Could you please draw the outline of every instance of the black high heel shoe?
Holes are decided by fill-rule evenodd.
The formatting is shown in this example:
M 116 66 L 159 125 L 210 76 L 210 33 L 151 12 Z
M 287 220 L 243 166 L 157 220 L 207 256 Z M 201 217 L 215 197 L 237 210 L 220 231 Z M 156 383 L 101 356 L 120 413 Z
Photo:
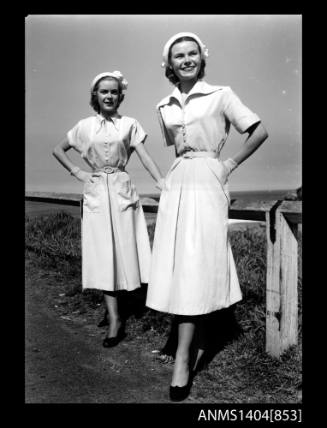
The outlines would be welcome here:
M 186 399 L 190 393 L 191 388 L 193 383 L 193 377 L 192 373 L 190 373 L 188 382 L 185 386 L 179 387 L 181 386 L 170 386 L 169 392 L 170 400 L 173 401 L 182 401 Z
M 105 310 L 105 312 L 102 320 L 99 322 L 97 326 L 100 328 L 105 326 L 109 325 L 108 316 L 108 310 Z
M 118 345 L 126 336 L 126 334 L 122 328 L 120 328 L 117 335 L 114 337 L 106 337 L 103 341 L 103 347 L 108 348 L 114 347 Z

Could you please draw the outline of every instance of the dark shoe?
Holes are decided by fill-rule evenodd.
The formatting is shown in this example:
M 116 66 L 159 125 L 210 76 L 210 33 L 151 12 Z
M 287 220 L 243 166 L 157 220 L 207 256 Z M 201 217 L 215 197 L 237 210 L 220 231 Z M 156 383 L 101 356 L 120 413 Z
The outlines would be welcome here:
M 102 320 L 101 320 L 97 326 L 100 327 L 108 326 L 109 324 L 108 320 L 105 318 Z
M 193 381 L 193 377 L 190 373 L 190 377 L 188 382 L 185 386 L 179 387 L 181 386 L 170 386 L 169 392 L 170 400 L 173 401 L 182 401 L 186 399 L 190 393 Z
M 108 318 L 108 311 L 106 310 L 103 318 L 98 324 L 97 326 L 100 327 L 108 326 L 109 325 Z
M 126 335 L 124 331 L 120 329 L 116 337 L 106 337 L 103 341 L 103 347 L 109 348 L 117 346 L 120 342 L 120 341 L 126 337 Z

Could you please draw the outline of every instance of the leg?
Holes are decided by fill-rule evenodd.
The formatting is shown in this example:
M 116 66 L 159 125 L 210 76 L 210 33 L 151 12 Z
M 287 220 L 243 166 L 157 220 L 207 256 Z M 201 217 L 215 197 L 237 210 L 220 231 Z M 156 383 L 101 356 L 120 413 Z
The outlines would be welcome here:
M 166 364 L 167 363 L 171 363 L 174 361 L 178 342 L 178 328 L 177 317 L 174 317 L 172 321 L 171 327 L 167 341 L 163 348 L 161 350 L 159 356 L 160 361 Z
M 109 323 L 108 335 L 107 336 L 108 338 L 112 337 L 116 337 L 121 326 L 121 320 L 119 315 L 118 306 L 117 296 L 115 292 L 112 292 L 104 291 L 104 297 L 108 313 Z
M 195 319 L 190 316 L 183 317 L 179 316 L 177 317 L 178 329 L 178 343 L 172 379 L 171 386 L 177 386 L 181 387 L 186 385 L 188 383 L 189 377 L 190 350 L 194 335 L 195 327 Z
M 197 322 L 196 333 L 196 339 L 195 337 L 197 351 L 195 356 L 194 357 L 194 365 L 192 361 L 192 367 L 193 373 L 197 372 L 197 370 L 201 369 L 201 364 L 202 366 L 204 354 L 207 347 L 207 334 L 206 323 L 207 317 L 205 316 L 200 316 Z
M 103 316 L 103 319 L 98 323 L 98 327 L 102 327 L 107 326 L 109 325 L 108 318 L 108 310 L 106 305 L 105 304 L 106 308 L 105 306 L 105 312 Z

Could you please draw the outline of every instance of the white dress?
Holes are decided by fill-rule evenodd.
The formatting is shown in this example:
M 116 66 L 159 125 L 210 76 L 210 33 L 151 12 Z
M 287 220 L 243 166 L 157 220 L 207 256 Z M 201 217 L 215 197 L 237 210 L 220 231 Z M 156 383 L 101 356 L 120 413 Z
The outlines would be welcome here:
M 222 180 L 224 173 L 219 154 L 227 138 L 231 122 L 241 132 L 245 132 L 251 125 L 260 121 L 259 117 L 245 106 L 229 87 L 213 86 L 199 80 L 192 89 L 183 105 L 178 87 L 171 95 L 160 102 L 157 107 L 161 127 L 166 145 L 174 144 L 177 156 L 166 177 L 167 190 L 162 192 L 160 200 L 153 246 L 151 269 L 146 304 L 150 308 L 164 312 L 182 315 L 198 315 L 212 312 L 229 306 L 239 301 L 242 297 L 228 235 L 228 211 L 230 201 L 228 187 Z M 186 150 L 201 152 L 203 157 L 182 157 Z M 210 156 L 214 152 L 214 157 Z
M 135 119 L 118 115 L 110 120 L 106 120 L 100 115 L 95 115 L 82 120 L 72 129 L 67 134 L 69 144 L 78 151 L 94 172 L 99 172 L 99 177 L 93 176 L 94 183 L 90 182 L 84 183 L 83 202 L 82 231 L 82 283 L 83 289 L 87 288 L 111 291 L 124 290 L 133 290 L 148 282 L 151 254 L 146 222 L 136 189 L 125 169 L 126 165 L 135 145 L 145 142 L 146 135 L 141 126 Z

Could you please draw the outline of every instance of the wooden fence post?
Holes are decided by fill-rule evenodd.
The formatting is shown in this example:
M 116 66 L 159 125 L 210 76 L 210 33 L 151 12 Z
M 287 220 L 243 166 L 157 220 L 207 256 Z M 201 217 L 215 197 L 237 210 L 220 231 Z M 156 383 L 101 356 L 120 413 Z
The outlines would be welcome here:
M 289 346 L 297 344 L 298 324 L 298 253 L 297 230 L 297 222 L 292 223 L 287 219 L 285 215 L 288 210 L 288 204 L 282 203 L 279 207 L 277 206 L 266 215 L 267 229 L 267 277 L 266 300 L 266 351 L 271 355 L 278 358 Z
M 281 332 L 281 350 L 282 352 L 292 345 L 297 345 L 298 341 L 298 221 L 293 222 L 287 215 L 289 211 L 295 213 L 295 206 L 303 205 L 300 203 L 284 202 L 277 211 L 280 218 L 281 250 L 281 280 L 282 305 Z
M 281 302 L 279 277 L 280 265 L 280 234 L 276 233 L 277 226 L 276 223 L 276 211 L 274 207 L 271 211 L 266 213 L 266 226 L 267 248 L 266 298 L 266 352 L 275 357 L 279 357 L 281 352 L 280 339 L 280 333 L 279 335 L 280 325 Z

